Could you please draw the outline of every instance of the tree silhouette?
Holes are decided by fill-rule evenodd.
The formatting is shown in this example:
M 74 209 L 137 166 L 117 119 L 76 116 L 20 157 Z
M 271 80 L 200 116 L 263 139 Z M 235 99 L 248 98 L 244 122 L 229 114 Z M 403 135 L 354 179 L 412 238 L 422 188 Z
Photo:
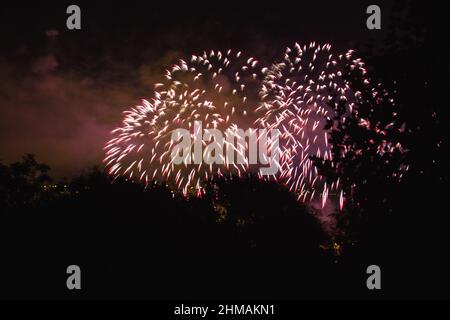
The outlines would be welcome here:
M 22 161 L 16 162 L 8 166 L 0 165 L 1 185 L 0 187 L 2 203 L 4 207 L 9 207 L 17 205 L 24 205 L 29 204 L 40 199 L 45 193 L 46 184 L 52 181 L 52 180 L 48 174 L 50 167 L 45 164 L 37 162 L 34 155 L 30 154 L 23 155 Z

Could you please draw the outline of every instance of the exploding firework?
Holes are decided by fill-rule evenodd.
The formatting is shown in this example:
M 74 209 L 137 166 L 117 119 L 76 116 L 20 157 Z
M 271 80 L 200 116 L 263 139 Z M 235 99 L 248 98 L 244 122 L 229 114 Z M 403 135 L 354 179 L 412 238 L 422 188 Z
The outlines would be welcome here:
M 281 60 L 266 68 L 259 69 L 258 60 L 233 51 L 214 51 L 192 56 L 189 61 L 182 60 L 167 70 L 163 81 L 155 85 L 155 97 L 126 112 L 122 126 L 112 131 L 114 137 L 105 145 L 106 155 L 104 161 L 111 175 L 145 182 L 158 181 L 163 182 L 186 194 L 193 192 L 198 195 L 202 195 L 204 182 L 215 177 L 232 176 L 255 171 L 249 165 L 248 153 L 249 147 L 243 132 L 255 127 L 280 130 L 279 159 L 275 159 L 279 172 L 269 178 L 284 184 L 302 201 L 313 201 L 324 208 L 329 198 L 333 196 L 342 208 L 346 196 L 340 176 L 333 177 L 321 175 L 316 165 L 318 161 L 329 162 L 337 173 L 339 164 L 333 161 L 333 150 L 340 149 L 339 157 L 344 158 L 349 154 L 357 155 L 367 152 L 364 148 L 346 140 L 340 141 L 337 147 L 331 137 L 331 130 L 346 123 L 346 119 L 357 119 L 357 126 L 371 131 L 377 154 L 381 156 L 398 151 L 404 151 L 400 143 L 390 140 L 386 134 L 394 125 L 395 112 L 388 110 L 392 116 L 385 116 L 383 121 L 375 121 L 372 117 L 381 101 L 389 106 L 394 106 L 394 102 L 380 84 L 372 85 L 362 60 L 354 56 L 353 49 L 341 54 L 333 52 L 330 44 L 320 45 L 311 43 L 304 46 L 296 44 L 291 48 L 287 48 Z M 243 161 L 236 163 L 220 154 L 213 156 L 222 159 L 221 163 L 204 161 L 213 135 L 206 132 L 215 129 L 238 137 L 235 145 L 225 141 Z M 190 141 L 181 164 L 173 163 L 173 153 L 182 135 L 173 136 L 173 131 L 185 128 Z M 271 153 L 271 141 L 265 144 L 266 153 Z M 203 150 L 200 157 L 193 152 L 197 147 Z M 369 110 L 359 108 L 363 105 L 369 105 Z M 350 82 L 350 77 L 358 79 Z M 261 178 L 268 179 L 259 172 Z
M 337 54 L 332 51 L 330 44 L 318 45 L 313 42 L 306 46 L 295 45 L 287 48 L 281 61 L 263 69 L 264 77 L 260 93 L 262 101 L 258 111 L 265 114 L 256 121 L 261 125 L 270 128 L 277 128 L 282 132 L 280 145 L 281 151 L 280 165 L 282 169 L 278 179 L 289 187 L 291 191 L 295 192 L 302 201 L 311 200 L 315 197 L 319 199 L 323 209 L 331 193 L 335 194 L 342 208 L 344 200 L 344 195 L 339 176 L 334 182 L 319 174 L 313 158 L 329 161 L 333 164 L 332 146 L 330 142 L 330 130 L 336 121 L 343 123 L 349 115 L 358 116 L 358 105 L 362 102 L 361 91 L 355 90 L 347 79 L 350 74 L 357 77 L 362 84 L 372 93 L 371 99 L 375 100 L 388 93 L 373 89 L 369 80 L 366 76 L 366 70 L 362 59 L 354 57 L 354 51 L 350 50 L 342 54 Z M 380 154 L 387 150 L 392 151 L 392 142 L 380 147 Z M 349 145 L 343 148 L 343 153 L 347 152 L 353 147 Z M 361 118 L 359 123 L 363 126 L 368 123 L 365 119 Z M 378 127 L 372 128 L 366 128 L 381 131 Z
M 205 138 L 201 130 L 217 129 L 223 132 L 233 132 L 238 134 L 238 128 L 247 129 L 255 120 L 254 111 L 257 105 L 260 71 L 257 67 L 258 61 L 251 57 L 245 57 L 242 53 L 229 50 L 227 52 L 213 51 L 199 55 L 193 55 L 189 61 L 181 60 L 166 72 L 164 81 L 155 85 L 155 97 L 150 101 L 144 101 L 142 105 L 125 112 L 125 118 L 122 126 L 112 131 L 115 137 L 107 143 L 105 162 L 110 174 L 143 181 L 147 184 L 151 181 L 164 181 L 186 194 L 191 190 L 201 192 L 203 183 L 217 175 L 240 175 L 248 169 L 248 160 L 245 155 L 246 145 L 245 140 L 238 139 L 234 146 L 236 153 L 244 159 L 243 163 L 237 164 L 223 159 L 223 165 L 207 164 L 190 153 L 197 147 L 206 147 L 207 142 L 212 139 L 211 134 Z M 179 165 L 174 164 L 171 157 L 176 144 L 172 136 L 174 129 L 189 129 L 192 143 L 184 163 Z

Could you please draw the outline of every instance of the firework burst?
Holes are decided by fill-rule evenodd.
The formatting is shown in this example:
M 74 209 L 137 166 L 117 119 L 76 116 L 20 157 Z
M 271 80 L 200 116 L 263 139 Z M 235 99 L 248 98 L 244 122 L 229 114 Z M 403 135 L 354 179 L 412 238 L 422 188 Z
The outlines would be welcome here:
M 203 130 L 216 129 L 222 132 L 237 132 L 238 128 L 247 129 L 255 120 L 254 110 L 257 103 L 260 72 L 257 67 L 258 61 L 239 52 L 228 50 L 227 52 L 215 51 L 192 56 L 189 61 L 181 60 L 166 72 L 164 81 L 155 85 L 155 97 L 150 101 L 144 101 L 142 105 L 125 112 L 125 118 L 122 126 L 113 131 L 114 138 L 107 143 L 105 162 L 110 174 L 117 176 L 122 175 L 148 183 L 153 180 L 166 182 L 186 194 L 191 190 L 201 192 L 203 182 L 217 175 L 240 175 L 248 169 L 248 160 L 245 155 L 246 143 L 238 140 L 235 151 L 244 158 L 244 164 L 228 163 L 225 158 L 223 165 L 212 164 L 208 165 L 201 161 L 194 164 L 186 162 L 181 165 L 175 165 L 171 160 L 171 153 L 174 147 L 172 132 L 176 129 L 186 129 L 191 133 L 192 149 L 198 143 L 205 147 L 208 139 L 200 139 L 202 132 L 193 132 L 200 129 L 195 123 L 200 123 Z
M 395 122 L 395 112 L 388 110 L 389 114 L 383 121 L 374 121 L 372 116 L 381 102 L 390 106 L 396 105 L 380 84 L 374 86 L 368 77 L 363 61 L 355 56 L 353 49 L 341 54 L 333 52 L 329 44 L 320 45 L 313 42 L 303 46 L 297 44 L 286 49 L 281 60 L 266 68 L 260 68 L 256 59 L 231 50 L 225 52 L 215 51 L 192 56 L 188 61 L 182 60 L 167 70 L 163 81 L 155 85 L 154 98 L 125 112 L 122 125 L 112 132 L 114 137 L 105 145 L 106 155 L 104 161 L 109 173 L 116 177 L 123 176 L 148 183 L 155 181 L 163 182 L 186 194 L 193 192 L 198 195 L 202 194 L 205 181 L 218 177 L 239 175 L 259 168 L 249 166 L 248 152 L 249 146 L 245 138 L 239 139 L 232 146 L 234 150 L 244 161 L 238 164 L 220 155 L 222 164 L 196 161 L 192 150 L 199 146 L 203 148 L 203 160 L 212 135 L 205 137 L 200 130 L 217 130 L 238 136 L 250 128 L 278 129 L 281 133 L 279 147 L 280 157 L 275 165 L 280 169 L 277 175 L 268 177 L 260 174 L 260 178 L 270 178 L 286 185 L 302 201 L 316 201 L 324 208 L 330 196 L 337 201 L 342 209 L 346 196 L 340 176 L 334 178 L 321 175 L 316 165 L 318 160 L 329 163 L 337 171 L 339 164 L 333 161 L 333 150 L 340 149 L 339 158 L 352 154 L 366 153 L 364 148 L 343 140 L 336 146 L 331 138 L 331 131 L 339 124 L 345 124 L 347 118 L 357 119 L 357 126 L 371 132 L 377 142 L 376 153 L 381 156 L 398 151 L 404 151 L 400 143 L 388 139 L 386 132 L 399 126 Z M 181 164 L 174 164 L 172 159 L 175 143 L 172 134 L 175 129 L 186 129 L 190 136 L 189 157 Z M 361 109 L 361 105 L 370 105 L 369 110 Z M 266 149 L 270 148 L 270 140 L 266 145 Z M 356 82 L 348 79 L 357 78 Z
M 346 117 L 352 115 L 358 115 L 358 106 L 361 102 L 361 92 L 352 88 L 351 83 L 347 80 L 349 75 L 357 76 L 359 81 L 372 92 L 372 99 L 379 99 L 382 94 L 371 87 L 363 61 L 359 58 L 355 58 L 353 49 L 341 54 L 334 53 L 329 44 L 320 45 L 313 43 L 304 46 L 296 45 L 287 48 L 281 61 L 263 69 L 264 77 L 260 93 L 262 102 L 258 110 L 264 114 L 257 121 L 260 125 L 270 128 L 277 128 L 282 132 L 280 146 L 282 150 L 280 162 L 282 170 L 278 179 L 298 195 L 298 199 L 304 201 L 316 198 L 320 199 L 322 208 L 326 205 L 327 200 L 331 194 L 335 194 L 342 209 L 344 197 L 339 177 L 334 182 L 320 175 L 312 157 L 333 163 L 332 146 L 330 142 L 330 131 L 335 120 L 344 123 Z M 351 149 L 351 146 L 345 146 L 344 153 Z M 366 121 L 361 118 L 361 125 L 365 125 Z M 379 131 L 379 128 L 369 128 Z

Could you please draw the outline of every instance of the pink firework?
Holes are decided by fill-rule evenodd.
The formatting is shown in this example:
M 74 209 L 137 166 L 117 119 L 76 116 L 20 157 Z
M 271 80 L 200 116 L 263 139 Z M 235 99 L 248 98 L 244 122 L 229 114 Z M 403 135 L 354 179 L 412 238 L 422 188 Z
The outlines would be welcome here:
M 331 147 L 329 140 L 329 132 L 324 129 L 328 122 L 337 115 L 338 104 L 345 103 L 346 113 L 350 114 L 357 105 L 359 92 L 354 92 L 345 77 L 349 71 L 358 71 L 363 78 L 366 73 L 363 62 L 359 59 L 354 57 L 352 49 L 342 54 L 332 53 L 330 44 L 320 45 L 312 43 L 307 46 L 295 45 L 286 49 L 282 60 L 263 70 L 265 76 L 260 93 L 262 101 L 258 111 L 265 113 L 257 122 L 263 126 L 270 128 L 278 128 L 282 134 L 282 140 L 280 144 L 282 149 L 280 162 L 282 169 L 279 179 L 289 187 L 291 191 L 297 193 L 299 199 L 303 201 L 320 197 L 324 208 L 331 191 L 336 193 L 342 206 L 343 202 L 343 197 L 339 187 L 340 181 L 328 181 L 318 173 L 311 156 L 327 160 L 332 158 Z
M 171 153 L 175 145 L 172 135 L 173 130 L 186 128 L 190 133 L 193 150 L 198 143 L 205 148 L 208 141 L 200 130 L 216 129 L 225 132 L 229 130 L 236 132 L 237 128 L 247 129 L 255 120 L 254 110 L 257 104 L 260 72 L 257 68 L 258 61 L 239 52 L 229 50 L 225 52 L 215 51 L 192 56 L 189 61 L 181 60 L 165 72 L 165 80 L 155 85 L 155 97 L 150 101 L 144 101 L 142 105 L 125 112 L 125 118 L 122 126 L 113 131 L 114 138 L 108 142 L 105 148 L 106 154 L 104 161 L 110 173 L 115 176 L 121 175 L 144 182 L 157 181 L 165 182 L 186 195 L 191 191 L 201 195 L 203 182 L 217 175 L 241 175 L 248 167 L 248 162 L 245 157 L 246 142 L 238 140 L 234 150 L 246 159 L 243 164 L 228 163 L 225 158 L 223 164 L 206 164 L 202 161 L 187 161 L 179 165 L 172 163 Z M 201 123 L 201 128 L 196 124 Z
M 258 109 L 263 115 L 257 121 L 261 126 L 279 129 L 282 133 L 280 145 L 281 151 L 280 165 L 282 169 L 278 179 L 296 193 L 299 200 L 306 201 L 319 200 L 323 209 L 326 205 L 328 200 L 332 195 L 342 210 L 345 200 L 345 196 L 339 176 L 333 180 L 320 175 L 312 157 L 329 162 L 334 168 L 330 131 L 338 123 L 344 124 L 349 116 L 358 119 L 358 125 L 380 137 L 377 153 L 380 157 L 387 152 L 392 154 L 396 150 L 404 151 L 400 143 L 386 140 L 386 130 L 394 125 L 395 112 L 390 111 L 393 118 L 384 122 L 370 123 L 370 115 L 374 110 L 362 112 L 359 108 L 362 104 L 375 106 L 385 100 L 390 107 L 395 105 L 393 100 L 380 84 L 373 86 L 367 75 L 362 59 L 354 57 L 354 51 L 350 50 L 341 54 L 332 52 L 330 44 L 319 45 L 313 42 L 308 45 L 301 46 L 297 44 L 286 49 L 282 60 L 263 70 L 264 78 L 260 92 L 262 102 Z M 348 152 L 359 154 L 366 152 L 356 145 L 340 145 L 341 152 L 340 157 L 345 157 Z M 360 90 L 370 93 L 369 97 L 363 96 L 362 92 L 354 88 L 348 79 L 350 75 L 357 78 L 357 84 Z
M 364 147 L 344 140 L 333 146 L 330 133 L 336 128 L 337 123 L 345 124 L 347 119 L 356 119 L 358 127 L 369 131 L 376 142 L 376 153 L 381 156 L 403 150 L 401 144 L 388 137 L 387 132 L 399 124 L 394 124 L 395 112 L 389 109 L 396 104 L 381 85 L 373 85 L 369 79 L 362 60 L 354 56 L 353 49 L 343 53 L 334 53 L 329 44 L 319 45 L 314 42 L 304 46 L 298 44 L 286 49 L 280 61 L 260 70 L 256 59 L 231 50 L 225 52 L 215 51 L 191 56 L 190 61 L 181 60 L 167 70 L 163 81 L 155 85 L 155 93 L 152 99 L 126 111 L 122 126 L 112 131 L 113 137 L 105 146 L 106 153 L 104 162 L 110 174 L 149 183 L 154 180 L 165 183 L 186 194 L 202 195 L 204 182 L 218 176 L 232 176 L 255 171 L 258 167 L 250 167 L 248 157 L 249 145 L 243 132 L 249 129 L 278 129 L 281 133 L 279 145 L 280 157 L 274 165 L 281 169 L 276 175 L 269 176 L 288 187 L 300 201 L 313 201 L 324 209 L 330 197 L 342 209 L 347 195 L 339 176 L 339 164 L 333 161 L 333 148 L 338 147 L 341 159 L 351 153 L 355 155 L 367 153 Z M 220 163 L 200 161 L 193 150 L 197 147 L 202 148 L 203 161 L 209 142 L 216 139 L 203 133 L 209 130 L 217 130 L 223 133 L 230 132 L 238 138 L 233 146 L 235 154 L 245 161 L 238 163 L 231 161 L 219 153 Z M 177 144 L 172 135 L 175 129 L 185 129 L 189 136 L 188 157 L 180 165 L 173 162 L 173 151 Z M 336 178 L 322 176 L 315 164 L 319 161 L 331 163 Z M 392 120 L 389 115 L 380 121 L 371 115 L 378 105 L 387 105 L 387 113 L 392 112 Z M 401 178 L 402 169 L 394 173 Z M 267 142 L 266 148 L 271 149 L 271 142 Z M 348 80 L 350 76 L 358 81 Z

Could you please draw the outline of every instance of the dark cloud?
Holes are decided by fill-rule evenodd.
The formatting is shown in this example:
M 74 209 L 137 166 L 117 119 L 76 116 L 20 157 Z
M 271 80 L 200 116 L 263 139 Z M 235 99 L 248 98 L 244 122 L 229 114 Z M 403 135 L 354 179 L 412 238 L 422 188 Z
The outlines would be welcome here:
M 57 72 L 58 62 L 55 56 L 48 55 L 36 59 L 32 62 L 28 72 L 22 73 L 18 71 L 18 67 L 8 67 L 9 72 L 2 72 L 0 76 L 0 105 L 3 106 L 0 119 L 0 157 L 3 161 L 8 162 L 16 160 L 23 154 L 29 152 L 35 153 L 41 161 L 48 163 L 53 167 L 56 174 L 71 174 L 83 168 L 99 163 L 101 159 L 103 143 L 108 139 L 109 131 L 119 124 L 122 110 L 139 102 L 138 91 L 143 90 L 146 81 L 152 81 L 149 77 L 137 81 L 140 86 L 132 86 L 126 83 L 122 83 L 101 81 L 70 72 Z M 15 73 L 21 74 L 16 77 Z
M 38 74 L 43 74 L 48 72 L 55 71 L 58 66 L 58 63 L 56 59 L 53 55 L 48 55 L 46 56 L 40 57 L 35 60 L 32 65 L 32 72 Z

